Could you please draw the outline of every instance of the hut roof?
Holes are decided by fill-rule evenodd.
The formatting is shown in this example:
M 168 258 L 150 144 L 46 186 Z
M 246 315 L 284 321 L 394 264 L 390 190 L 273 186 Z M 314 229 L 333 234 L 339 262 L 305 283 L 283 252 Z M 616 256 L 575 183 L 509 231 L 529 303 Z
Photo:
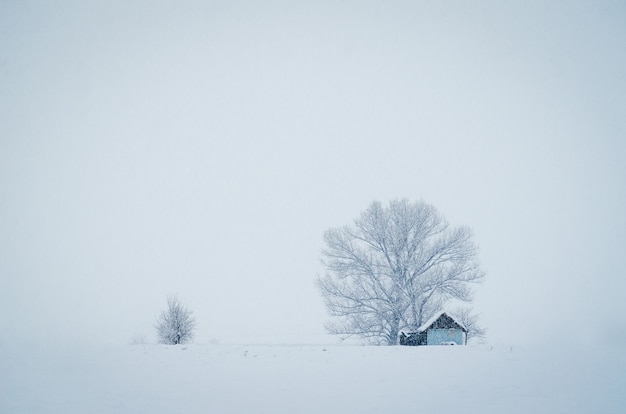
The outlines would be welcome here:
M 434 323 L 444 316 L 448 318 L 462 330 L 467 333 L 467 330 L 464 325 L 454 318 L 443 311 L 437 313 L 425 323 L 421 326 L 420 326 L 416 332 L 423 332 L 430 328 Z

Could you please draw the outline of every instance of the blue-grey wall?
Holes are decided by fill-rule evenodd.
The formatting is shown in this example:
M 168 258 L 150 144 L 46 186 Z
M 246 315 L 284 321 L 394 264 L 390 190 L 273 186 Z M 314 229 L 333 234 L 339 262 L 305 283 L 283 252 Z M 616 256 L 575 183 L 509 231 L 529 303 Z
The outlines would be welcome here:
M 465 334 L 462 330 L 458 329 L 431 329 L 427 331 L 427 345 L 440 345 L 443 343 L 454 342 L 458 345 L 465 345 Z

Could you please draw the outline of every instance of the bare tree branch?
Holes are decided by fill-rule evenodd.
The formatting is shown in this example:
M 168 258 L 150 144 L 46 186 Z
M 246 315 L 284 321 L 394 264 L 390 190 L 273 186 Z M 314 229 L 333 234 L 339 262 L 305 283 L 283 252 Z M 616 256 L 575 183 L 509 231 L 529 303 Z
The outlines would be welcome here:
M 192 340 L 196 323 L 193 312 L 186 307 L 175 295 L 170 295 L 167 299 L 168 308 L 161 313 L 157 319 L 155 326 L 157 333 L 159 343 L 173 345 L 182 344 Z
M 464 325 L 467 330 L 466 337 L 467 342 L 474 339 L 483 340 L 486 336 L 487 330 L 478 324 L 478 315 L 471 313 L 471 309 L 467 308 L 457 308 L 452 314 L 456 319 Z

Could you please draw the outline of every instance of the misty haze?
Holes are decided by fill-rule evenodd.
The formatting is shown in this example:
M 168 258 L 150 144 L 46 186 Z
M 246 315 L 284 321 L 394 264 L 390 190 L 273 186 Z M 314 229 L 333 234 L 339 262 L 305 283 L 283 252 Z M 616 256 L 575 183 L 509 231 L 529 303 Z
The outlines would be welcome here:
M 626 400 L 626 315 L 623 252 L 626 241 L 626 6 L 615 1 L 496 2 L 492 1 L 271 1 L 91 2 L 3 1 L 0 18 L 0 413 L 269 412 L 516 412 L 621 412 Z

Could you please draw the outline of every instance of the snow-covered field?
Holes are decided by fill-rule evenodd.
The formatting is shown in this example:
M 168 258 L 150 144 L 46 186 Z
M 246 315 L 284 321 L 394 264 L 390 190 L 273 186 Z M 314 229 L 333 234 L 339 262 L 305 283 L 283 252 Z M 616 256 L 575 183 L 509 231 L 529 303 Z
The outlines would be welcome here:
M 54 350 L 44 347 L 19 347 L 0 344 L 0 413 L 297 413 L 437 413 L 452 412 L 475 413 L 621 413 L 626 411 L 626 357 L 620 349 L 577 350 L 567 346 L 556 345 L 534 350 L 492 346 L 385 347 L 305 345 L 300 346 L 258 345 L 198 345 L 176 346 L 141 345 L 118 347 L 85 348 L 72 346 Z

